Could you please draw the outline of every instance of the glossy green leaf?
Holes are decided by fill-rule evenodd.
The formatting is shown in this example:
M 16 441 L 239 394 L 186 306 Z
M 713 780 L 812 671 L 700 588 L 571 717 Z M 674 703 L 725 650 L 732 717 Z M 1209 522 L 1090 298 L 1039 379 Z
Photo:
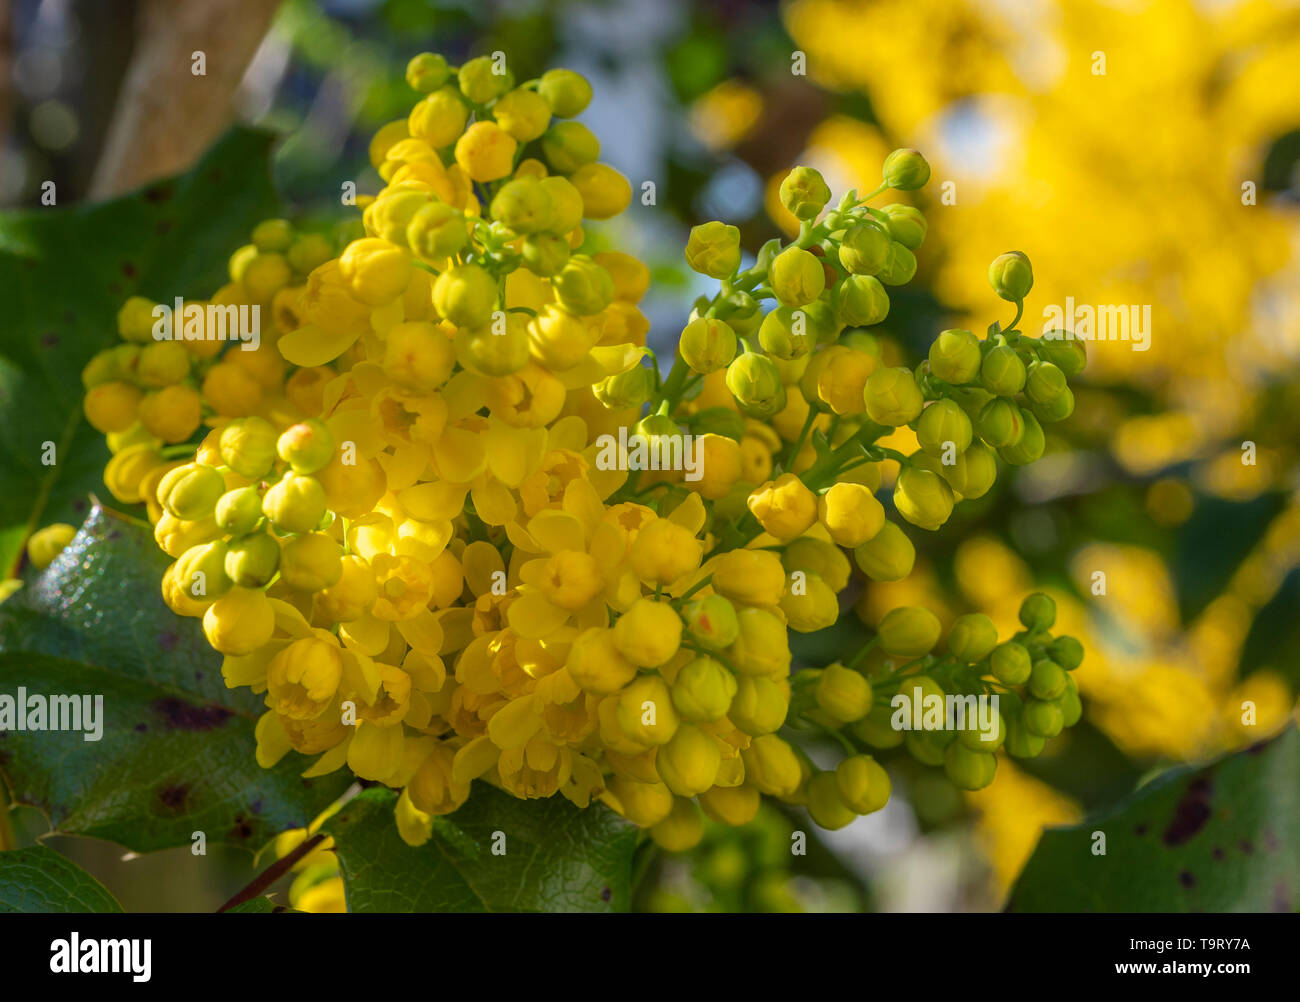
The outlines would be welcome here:
M 53 849 L 39 846 L 0 852 L 0 913 L 120 913 L 122 909 L 116 899 L 101 883 L 80 867 Z
M 225 280 L 226 258 L 247 239 L 254 223 L 273 213 L 275 204 L 268 167 L 271 135 L 240 128 L 227 134 L 192 171 L 106 203 L 0 214 L 0 288 L 5 289 L 5 328 L 0 343 L 0 473 L 6 488 L 0 495 L 0 577 L 16 569 L 27 536 L 35 529 L 58 520 L 79 525 L 88 511 L 87 494 L 99 488 L 108 453 L 102 438 L 82 417 L 80 371 L 94 353 L 118 342 L 115 315 L 125 298 L 137 293 L 169 303 L 177 296 L 208 298 Z
M 637 839 L 636 829 L 599 804 L 580 811 L 560 796 L 523 802 L 479 781 L 467 803 L 454 814 L 435 820 L 433 838 L 416 849 L 401 840 L 392 817 L 396 794 L 380 787 L 366 790 L 323 826 L 335 837 L 350 912 L 623 912 L 629 908 L 632 858 Z
M 1176 769 L 1148 784 L 1111 809 L 1075 826 L 1046 830 L 1010 896 L 1009 911 L 1183 912 L 1300 911 L 1300 733 L 1293 725 L 1277 737 L 1203 767 Z M 1100 841 L 1096 833 L 1105 835 L 1105 855 L 1094 853 Z
M 270 771 L 255 763 L 254 724 L 265 708 L 248 689 L 228 690 L 220 673 L 220 656 L 207 646 L 197 620 L 177 617 L 162 601 L 158 583 L 168 560 L 145 528 L 96 506 L 77 536 L 48 568 L 0 606 L 0 695 L 17 696 L 20 685 L 30 694 L 103 696 L 102 739 L 88 742 L 82 732 L 32 730 L 0 732 L 0 770 L 16 802 L 41 808 L 57 831 L 108 838 L 138 852 L 190 843 L 194 832 L 203 831 L 209 840 L 254 848 L 284 829 L 305 826 L 343 791 L 349 779 L 341 773 L 308 781 L 300 776 L 310 760 L 291 753 Z

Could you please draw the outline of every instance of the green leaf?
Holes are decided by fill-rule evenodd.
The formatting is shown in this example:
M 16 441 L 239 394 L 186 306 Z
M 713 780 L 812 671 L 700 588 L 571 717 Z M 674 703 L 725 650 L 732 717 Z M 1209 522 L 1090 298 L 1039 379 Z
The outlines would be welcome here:
M 0 852 L 0 913 L 122 913 L 121 905 L 103 885 L 83 869 L 53 849 L 40 845 L 27 848 Z
M 454 814 L 435 820 L 432 838 L 422 847 L 412 849 L 399 837 L 392 814 L 397 794 L 378 787 L 367 790 L 325 822 L 324 829 L 334 835 L 350 912 L 617 912 L 629 909 L 632 855 L 637 841 L 637 831 L 602 805 L 578 809 L 560 796 L 524 802 L 481 782 L 475 784 L 470 800 Z M 493 854 L 504 837 L 504 854 Z
M 1191 516 L 1179 531 L 1170 564 L 1171 577 L 1176 582 L 1183 623 L 1190 622 L 1224 591 L 1229 580 L 1245 558 L 1260 542 L 1275 516 L 1286 506 L 1287 498 L 1283 492 L 1269 492 L 1244 502 L 1208 496 L 1200 497 Z
M 170 303 L 176 296 L 208 298 L 224 281 L 228 255 L 247 241 L 253 224 L 275 211 L 268 164 L 272 135 L 238 128 L 225 136 L 192 171 L 107 203 L 0 214 L 0 287 L 5 290 L 5 335 L 0 350 L 0 473 L 6 488 L 0 495 L 0 577 L 14 572 L 27 536 L 36 528 L 57 520 L 79 525 L 87 511 L 86 495 L 98 486 L 108 454 L 102 437 L 82 419 L 80 371 L 93 354 L 118 342 L 115 315 L 125 298 L 137 293 Z M 55 445 L 54 465 L 43 463 L 45 442 Z
M 1012 911 L 1183 912 L 1300 911 L 1300 733 L 1293 725 L 1275 738 L 1205 766 L 1175 769 L 1140 789 L 1112 809 L 1075 826 L 1045 831 L 1011 894 L 1008 907 Z M 1094 832 L 1106 833 L 1105 855 L 1093 855 Z
M 30 694 L 103 696 L 102 740 L 88 742 L 80 731 L 0 731 L 0 769 L 17 803 L 41 808 L 57 831 L 107 838 L 138 852 L 191 843 L 192 832 L 205 831 L 208 840 L 254 848 L 282 830 L 306 825 L 341 793 L 350 777 L 337 774 L 312 780 L 300 778 L 308 760 L 291 753 L 273 769 L 263 770 L 255 761 L 254 724 L 266 708 L 248 689 L 227 690 L 220 672 L 221 657 L 206 644 L 198 620 L 178 617 L 162 602 L 159 583 L 168 559 L 157 547 L 148 529 L 96 506 L 75 538 L 46 570 L 0 606 L 0 694 L 17 697 L 20 685 Z
M 1285 677 L 1293 692 L 1300 691 L 1300 620 L 1293 612 L 1300 607 L 1300 569 L 1293 569 L 1284 579 L 1277 592 L 1256 614 L 1244 642 L 1240 659 L 1240 673 L 1246 677 L 1262 669 L 1273 669 Z

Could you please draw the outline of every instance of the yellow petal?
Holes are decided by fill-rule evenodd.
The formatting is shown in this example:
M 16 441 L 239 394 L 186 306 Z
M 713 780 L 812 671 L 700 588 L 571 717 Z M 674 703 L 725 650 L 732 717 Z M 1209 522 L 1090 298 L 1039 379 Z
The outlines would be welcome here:
M 280 337 L 276 344 L 281 354 L 290 364 L 301 367 L 312 367 L 324 365 L 339 357 L 354 344 L 361 332 L 328 333 L 316 326 L 310 324 Z
M 300 775 L 305 778 L 313 778 L 329 774 L 337 770 L 347 761 L 351 740 L 345 740 L 322 753 L 312 765 Z
M 587 445 L 587 433 L 586 422 L 581 418 L 575 415 L 569 415 L 558 420 L 548 428 L 548 451 L 554 451 L 564 449 L 580 453 Z
M 478 433 L 459 428 L 447 428 L 433 451 L 433 460 L 442 479 L 458 484 L 467 484 L 483 473 L 487 465 L 487 460 L 484 437 Z
M 481 735 L 468 742 L 457 751 L 453 759 L 452 770 L 452 780 L 458 783 L 466 784 L 490 771 L 496 765 L 500 752 L 499 747 L 494 744 L 487 735 Z
M 532 695 L 515 698 L 503 706 L 488 720 L 488 735 L 496 746 L 504 750 L 523 747 L 541 728 L 542 720 Z
M 464 485 L 441 482 L 431 482 L 405 488 L 396 492 L 396 498 L 403 511 L 411 518 L 429 522 L 450 520 L 461 514 L 467 489 Z
M 382 453 L 375 457 L 386 474 L 389 489 L 397 491 L 408 488 L 419 480 L 429 464 L 430 450 L 426 447 L 418 444 L 400 445 L 394 447 L 391 455 Z
M 311 632 L 311 626 L 303 615 L 297 608 L 282 600 L 274 598 L 268 599 L 275 616 L 276 629 L 296 638 L 308 636 Z
M 340 625 L 339 630 L 340 637 L 346 646 L 373 658 L 378 656 L 388 647 L 390 636 L 390 626 L 388 622 L 367 614 L 356 620 Z
M 706 514 L 701 497 L 696 493 L 690 492 L 685 500 L 680 504 L 667 516 L 669 520 L 687 529 L 693 535 L 697 535 L 702 528 L 706 519 Z
M 378 424 L 373 418 L 368 408 L 357 408 L 349 407 L 337 411 L 325 421 L 337 443 L 353 442 L 358 455 L 364 458 L 374 458 L 384 450 L 386 444 Z
M 504 525 L 514 519 L 518 511 L 518 507 L 510 490 L 503 483 L 489 482 L 480 487 L 474 488 L 471 492 L 475 513 L 485 524 L 493 526 Z
M 292 748 L 291 744 L 277 714 L 272 711 L 267 711 L 258 720 L 255 726 L 256 760 L 262 768 L 271 768 Z
M 568 612 L 552 604 L 539 593 L 531 591 L 524 593 L 509 606 L 507 617 L 511 628 L 524 637 L 535 638 L 543 637 L 560 627 L 568 617 Z
M 572 515 L 565 512 L 552 509 L 547 509 L 540 512 L 528 522 L 528 531 L 547 552 L 556 553 L 565 550 L 585 551 L 585 535 L 582 523 Z
M 432 611 L 426 608 L 410 620 L 398 621 L 396 625 L 399 631 L 410 647 L 419 653 L 435 657 L 441 648 L 444 638 L 442 626 Z
M 514 428 L 497 418 L 492 418 L 485 436 L 488 465 L 492 475 L 510 487 L 517 487 L 541 465 L 547 446 L 547 434 L 544 428 L 524 429 Z

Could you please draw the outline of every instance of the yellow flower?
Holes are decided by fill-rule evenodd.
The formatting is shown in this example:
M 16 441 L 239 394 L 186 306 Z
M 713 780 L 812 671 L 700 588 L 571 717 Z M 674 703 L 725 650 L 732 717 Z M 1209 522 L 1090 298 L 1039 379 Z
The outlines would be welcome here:
M 818 498 L 794 473 L 784 473 L 774 481 L 768 481 L 751 493 L 747 502 L 749 508 L 766 532 L 783 542 L 794 539 L 806 532 L 816 521 L 818 512 Z
M 319 715 L 333 699 L 342 677 L 342 660 L 338 646 L 314 637 L 305 637 L 294 641 L 271 660 L 267 670 L 267 704 L 279 714 L 292 719 L 309 720 Z

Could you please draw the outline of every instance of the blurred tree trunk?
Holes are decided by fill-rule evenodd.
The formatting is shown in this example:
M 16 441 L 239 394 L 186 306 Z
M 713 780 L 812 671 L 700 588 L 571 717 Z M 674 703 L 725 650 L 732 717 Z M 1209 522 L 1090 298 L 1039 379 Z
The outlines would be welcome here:
M 233 96 L 267 29 L 280 0 L 142 0 L 137 12 L 135 45 L 131 63 L 116 103 L 105 146 L 88 193 L 92 199 L 104 199 L 189 167 L 233 120 Z M 204 74 L 195 73 L 197 53 L 202 53 Z

